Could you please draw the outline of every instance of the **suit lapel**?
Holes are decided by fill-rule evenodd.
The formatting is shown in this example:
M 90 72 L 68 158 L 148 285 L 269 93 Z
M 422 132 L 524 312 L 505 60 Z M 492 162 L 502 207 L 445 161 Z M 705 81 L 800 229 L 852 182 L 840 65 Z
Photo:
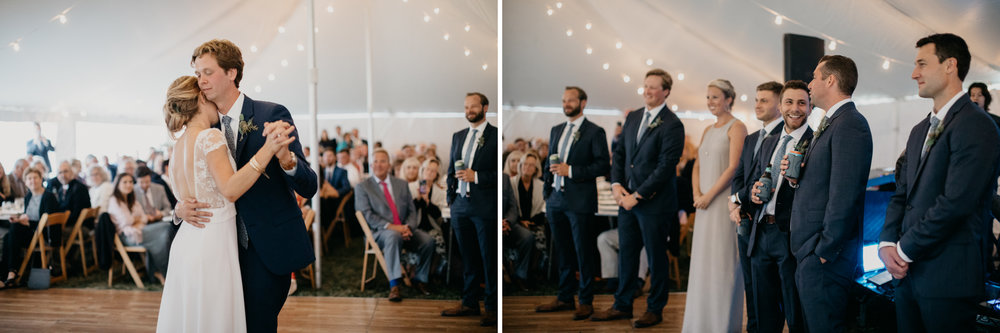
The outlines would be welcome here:
M 823 130 L 819 135 L 824 136 L 831 135 L 831 133 L 827 133 L 833 126 L 837 118 L 838 118 L 847 112 L 851 110 L 855 110 L 854 103 L 852 102 L 848 102 L 841 106 L 828 120 L 826 129 L 822 129 Z M 811 142 L 803 159 L 803 163 L 809 164 L 807 162 L 814 151 L 815 145 L 819 144 L 818 140 L 821 138 L 813 136 L 816 142 Z M 822 130 L 818 128 L 817 131 Z
M 637 143 L 636 151 L 640 148 L 644 142 L 646 142 L 648 137 L 652 136 L 653 131 L 659 126 L 655 127 L 650 126 Z M 650 125 L 654 124 L 661 118 L 663 113 L 668 112 L 665 106 L 650 122 Z M 640 116 L 640 129 L 642 120 Z
M 913 145 L 916 146 L 916 154 L 914 154 L 917 159 L 918 166 L 910 184 L 908 191 L 913 189 L 917 183 L 924 167 L 930 155 L 930 150 L 933 150 L 934 146 L 928 147 L 928 152 L 926 158 L 920 158 L 921 152 L 922 154 L 923 144 L 927 138 L 927 132 L 929 128 L 929 119 L 925 118 L 920 124 L 921 130 L 917 133 L 922 133 L 923 135 L 917 137 L 924 138 Z M 948 125 L 962 110 L 966 101 L 967 97 L 962 97 L 949 109 L 945 119 L 940 125 L 941 130 L 940 134 L 943 135 Z M 936 140 L 935 145 L 939 142 Z
M 564 122 L 561 124 L 556 126 L 556 134 L 555 138 L 556 142 L 554 144 L 550 144 L 550 154 L 555 154 L 557 155 L 563 153 L 559 149 L 560 144 L 559 140 L 561 140 L 563 133 L 566 129 L 566 123 Z M 543 156 L 540 158 L 546 159 L 549 157 Z
M 567 146 L 568 151 L 565 157 L 568 162 L 570 157 L 569 153 L 576 151 L 576 147 L 575 146 L 579 140 L 574 140 L 573 133 L 569 133 L 571 136 L 566 140 L 570 140 Z M 588 120 L 584 119 L 579 128 L 577 132 L 580 138 L 584 137 L 585 130 L 589 128 Z

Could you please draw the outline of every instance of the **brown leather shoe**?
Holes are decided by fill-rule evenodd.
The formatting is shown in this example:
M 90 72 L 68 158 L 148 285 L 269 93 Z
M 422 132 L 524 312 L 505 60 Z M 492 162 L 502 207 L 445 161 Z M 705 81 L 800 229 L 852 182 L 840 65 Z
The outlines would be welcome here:
M 575 304 L 571 302 L 563 302 L 557 299 L 552 302 L 553 303 L 544 304 L 536 306 L 535 311 L 539 313 L 554 312 L 558 311 L 573 310 L 575 309 Z
M 592 304 L 581 304 L 578 308 L 574 314 L 573 320 L 581 320 L 589 318 L 594 312 Z
M 643 316 L 638 319 L 634 322 L 634 328 L 643 328 L 652 326 L 662 322 L 662 315 L 646 311 Z
M 421 293 L 426 296 L 428 296 L 431 294 L 428 290 L 426 284 L 422 282 L 417 282 L 415 288 Z
M 401 302 L 402 298 L 399 286 L 397 285 L 398 286 L 391 287 L 388 299 L 392 302 Z
M 469 316 L 480 315 L 480 310 L 478 307 L 474 308 L 468 307 L 463 305 L 459 305 L 458 307 L 442 311 L 441 315 L 446 317 L 465 316 Z
M 480 326 L 485 327 L 491 326 L 495 326 L 497 323 L 497 319 L 496 312 L 492 311 L 486 311 L 480 321 Z
M 631 319 L 634 315 L 630 312 L 624 312 L 616 310 L 613 306 L 607 310 L 600 312 L 596 312 L 589 318 L 593 321 L 607 321 L 621 319 Z

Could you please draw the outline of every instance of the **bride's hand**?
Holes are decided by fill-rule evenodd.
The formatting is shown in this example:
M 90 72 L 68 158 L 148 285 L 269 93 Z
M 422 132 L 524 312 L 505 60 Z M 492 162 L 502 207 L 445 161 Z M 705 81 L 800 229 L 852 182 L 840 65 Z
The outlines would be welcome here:
M 290 143 L 295 141 L 295 137 L 288 136 L 294 131 L 295 127 L 290 125 L 285 124 L 285 127 L 281 127 L 280 123 L 273 126 L 280 126 L 271 131 L 264 131 L 269 132 L 266 136 L 266 141 L 263 148 L 272 156 L 283 148 L 287 147 Z

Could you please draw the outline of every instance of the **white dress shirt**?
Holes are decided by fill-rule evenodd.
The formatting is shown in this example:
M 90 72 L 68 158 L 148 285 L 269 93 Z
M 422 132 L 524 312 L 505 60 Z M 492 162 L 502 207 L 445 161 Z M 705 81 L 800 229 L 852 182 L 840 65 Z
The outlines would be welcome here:
M 839 108 L 845 104 L 854 101 L 850 98 L 847 98 L 836 103 L 826 112 L 825 116 L 828 120 L 836 113 Z
M 787 132 L 787 127 L 782 131 L 782 135 L 778 138 L 777 145 L 773 153 L 768 161 L 773 161 L 776 156 L 783 156 L 792 150 L 798 143 L 808 128 L 807 124 L 804 124 L 790 133 Z M 767 215 L 774 215 L 775 213 L 776 200 L 778 194 L 782 187 L 781 185 L 783 176 L 779 175 L 775 180 L 775 191 L 772 195 L 770 201 L 766 204 L 764 214 Z M 784 151 L 778 151 L 785 135 L 791 135 L 792 137 L 787 144 Z
M 582 116 L 573 121 L 567 121 L 560 139 L 559 138 L 557 149 L 561 149 L 566 140 L 572 140 L 572 138 L 580 132 L 580 128 L 585 118 L 586 117 Z M 559 151 L 559 155 L 565 156 L 567 159 L 570 153 L 574 142 L 571 141 L 566 144 L 565 152 Z M 572 166 L 568 166 L 569 169 L 567 178 L 572 178 Z M 573 126 L 573 132 L 568 132 L 565 130 L 569 128 L 569 127 L 571 123 Z M 551 187 L 555 188 L 556 185 L 554 181 Z M 548 158 L 546 155 L 540 158 Z M 567 163 L 564 159 L 561 163 Z
M 486 121 L 475 127 L 470 127 L 466 136 L 466 139 L 460 150 L 461 158 L 465 159 L 464 155 L 470 144 L 474 145 L 478 143 L 479 138 L 483 136 L 486 127 L 488 123 Z M 474 161 L 478 147 L 473 146 L 473 147 L 469 156 L 468 161 L 464 161 L 467 169 L 471 169 L 473 161 Z M 475 176 L 474 183 L 478 183 L 478 172 Z M 467 189 L 467 193 L 471 193 L 471 186 Z M 472 135 L 472 130 L 476 130 L 475 136 Z M 459 188 L 463 182 L 464 181 L 459 180 Z
M 781 118 L 779 117 L 766 124 L 763 124 L 764 136 L 758 136 L 757 140 L 763 140 L 766 135 L 768 134 L 782 122 Z M 730 196 L 730 201 L 739 205 L 741 205 L 742 201 L 739 197 L 739 193 L 736 193 Z M 744 149 L 748 149 L 745 146 Z M 744 172 L 749 172 L 748 170 Z M 756 142 L 753 143 L 756 145 Z
M 642 131 L 642 126 L 647 122 L 647 118 L 646 113 L 648 110 L 649 114 L 649 119 L 654 119 L 666 106 L 665 100 L 662 104 L 650 110 L 647 105 L 639 112 L 643 112 L 643 117 L 642 115 L 641 121 L 639 125 L 639 130 L 637 131 L 636 138 L 637 142 L 640 139 L 639 135 Z M 617 182 L 612 184 L 612 186 L 621 184 Z M 647 128 L 646 132 L 649 132 L 650 128 Z M 645 135 L 649 133 L 641 133 Z

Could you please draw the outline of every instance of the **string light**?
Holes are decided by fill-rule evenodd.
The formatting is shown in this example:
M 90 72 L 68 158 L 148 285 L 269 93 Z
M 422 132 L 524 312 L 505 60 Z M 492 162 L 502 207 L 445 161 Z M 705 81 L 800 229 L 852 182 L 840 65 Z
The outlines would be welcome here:
M 278 32 L 281 33 L 285 33 L 286 29 L 284 26 L 279 26 L 278 28 Z
M 9 42 L 9 46 L 16 52 L 19 52 L 20 50 L 20 46 L 19 42 L 22 40 L 20 38 L 10 43 Z
M 783 19 L 781 15 L 776 15 L 775 20 L 774 18 L 774 23 L 777 25 L 782 25 L 783 21 Z
M 468 48 L 465 48 L 464 53 L 466 57 L 470 56 L 471 52 Z
M 746 94 L 742 94 L 740 97 L 740 99 L 742 102 L 746 102 L 748 98 Z
M 483 64 L 482 66 L 482 70 L 485 71 L 487 70 L 488 66 L 487 64 Z
M 831 40 L 828 45 L 828 49 L 831 51 L 832 51 L 836 50 L 837 44 L 838 43 L 834 40 Z
M 258 46 L 257 48 L 256 44 L 252 44 L 254 45 L 251 45 L 250 49 L 252 53 L 256 53 L 258 50 Z
M 319 32 L 319 28 L 318 27 L 314 27 L 314 33 L 318 33 Z
M 573 34 L 573 30 L 571 29 L 567 29 L 566 31 L 566 35 L 569 37 L 571 37 Z
M 676 112 L 678 110 L 678 106 L 677 104 L 673 104 L 671 107 L 671 110 Z
M 433 10 L 434 14 L 437 14 L 435 15 L 439 14 L 440 10 L 440 8 L 434 8 Z
M 282 67 L 286 67 L 288 66 L 288 62 L 287 59 L 283 59 L 282 61 L 281 59 L 281 65 Z
M 683 81 L 685 78 L 685 74 L 683 73 L 679 73 L 678 76 L 678 80 L 679 80 Z
M 610 64 L 608 63 L 604 63 L 602 66 L 604 70 L 608 70 L 610 68 Z
M 652 66 L 653 62 L 653 59 L 649 58 L 646 61 L 646 65 L 648 66 Z
M 275 79 L 275 74 L 271 73 L 272 74 L 269 74 L 267 78 L 268 78 L 269 81 L 274 81 Z
M 67 23 L 67 19 L 66 15 L 62 14 L 58 14 L 57 17 L 60 23 L 63 24 Z
M 639 87 L 637 90 L 637 94 L 639 95 L 643 95 L 644 91 L 644 87 Z
M 423 17 L 423 21 L 426 23 L 430 21 L 431 19 L 429 15 L 425 14 Z
M 260 85 L 256 85 L 254 88 L 254 90 L 256 93 L 260 93 L 262 91 L 262 87 Z
M 464 28 L 465 31 L 468 32 L 471 30 L 471 26 L 468 24 L 466 24 Z
M 304 51 L 305 49 L 304 45 L 300 43 L 298 44 L 297 45 L 297 50 L 300 51 Z
M 882 64 L 882 68 L 885 70 L 889 70 L 890 66 L 890 61 L 889 59 L 885 59 Z
M 586 49 L 586 53 L 587 55 L 591 55 L 593 51 L 594 50 L 590 47 L 587 47 Z
M 616 49 L 621 49 L 623 45 L 621 41 L 617 41 L 615 45 Z
M 625 83 L 629 83 L 631 80 L 630 76 L 626 74 L 623 75 L 623 80 Z
M 450 39 L 450 34 L 446 33 L 443 35 L 443 39 L 446 41 Z
M 553 9 L 549 8 L 548 8 L 546 12 L 548 16 L 549 16 L 553 15 L 554 11 Z
M 334 11 L 334 7 L 331 5 L 330 5 L 326 8 L 328 13 L 333 13 Z
M 587 30 L 591 30 L 592 28 L 592 24 L 589 22 L 585 24 L 586 31 Z
M 556 5 L 557 8 L 561 9 L 563 6 L 562 2 L 557 2 Z

